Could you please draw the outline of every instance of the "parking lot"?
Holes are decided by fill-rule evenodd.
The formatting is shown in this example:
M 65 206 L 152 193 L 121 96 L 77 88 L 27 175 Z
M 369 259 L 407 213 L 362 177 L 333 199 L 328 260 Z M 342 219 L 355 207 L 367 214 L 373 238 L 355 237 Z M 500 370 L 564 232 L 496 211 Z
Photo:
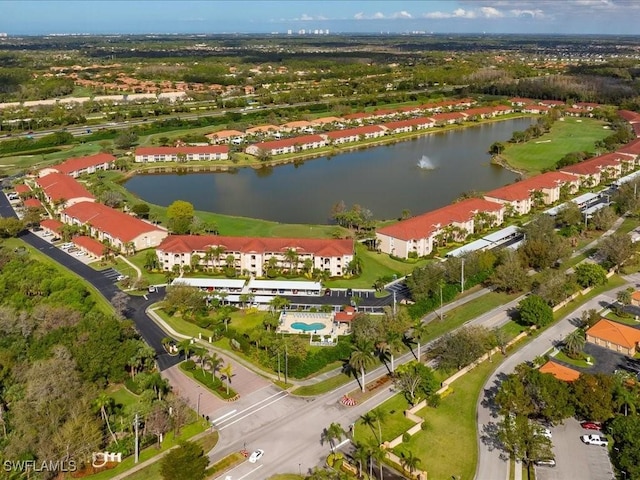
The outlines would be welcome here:
M 536 480 L 564 480 L 569 479 L 592 480 L 609 480 L 615 478 L 609 457 L 607 447 L 587 445 L 580 440 L 581 435 L 596 433 L 592 430 L 584 430 L 576 419 L 571 418 L 566 420 L 564 424 L 551 428 L 553 448 L 556 462 L 556 467 L 536 466 Z

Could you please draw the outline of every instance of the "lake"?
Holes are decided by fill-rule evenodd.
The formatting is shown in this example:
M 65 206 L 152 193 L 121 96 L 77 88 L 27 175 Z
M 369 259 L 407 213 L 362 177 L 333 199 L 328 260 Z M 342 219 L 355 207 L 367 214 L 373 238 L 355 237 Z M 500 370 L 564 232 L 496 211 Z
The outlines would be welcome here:
M 349 207 L 356 203 L 372 211 L 375 219 L 397 219 L 405 208 L 415 215 L 447 205 L 464 193 L 472 190 L 487 191 L 512 182 L 518 178 L 517 174 L 491 163 L 487 151 L 492 142 L 509 140 L 514 131 L 526 129 L 535 120 L 528 118 L 520 118 L 425 135 L 408 141 L 309 160 L 299 165 L 291 164 L 258 170 L 243 168 L 233 173 L 207 173 L 136 175 L 125 183 L 126 188 L 147 202 L 167 206 L 177 199 L 189 201 L 198 209 L 222 214 L 257 218 L 285 223 L 328 224 L 332 205 L 342 200 Z

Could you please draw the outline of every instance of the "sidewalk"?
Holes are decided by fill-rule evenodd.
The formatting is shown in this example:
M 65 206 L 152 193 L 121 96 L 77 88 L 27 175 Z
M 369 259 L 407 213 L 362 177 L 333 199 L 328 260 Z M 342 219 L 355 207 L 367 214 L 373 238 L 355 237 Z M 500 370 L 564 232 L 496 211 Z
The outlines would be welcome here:
M 134 264 L 128 260 L 125 256 L 119 254 L 117 258 L 121 259 L 122 261 L 126 263 L 130 266 L 135 270 L 137 274 L 137 278 L 141 278 L 142 274 L 141 270 Z

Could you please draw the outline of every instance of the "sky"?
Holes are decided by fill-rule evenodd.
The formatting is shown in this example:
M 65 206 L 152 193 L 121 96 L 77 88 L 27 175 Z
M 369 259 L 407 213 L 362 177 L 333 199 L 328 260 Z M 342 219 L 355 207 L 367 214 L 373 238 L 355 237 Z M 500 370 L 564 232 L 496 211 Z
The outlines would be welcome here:
M 304 0 L 199 0 L 87 0 L 71 1 L 49 0 L 0 0 L 0 32 L 13 35 L 72 34 L 147 33 L 164 34 L 179 33 L 280 33 L 321 30 L 333 33 L 453 33 L 610 34 L 639 34 L 640 0 L 341 0 L 308 1 Z

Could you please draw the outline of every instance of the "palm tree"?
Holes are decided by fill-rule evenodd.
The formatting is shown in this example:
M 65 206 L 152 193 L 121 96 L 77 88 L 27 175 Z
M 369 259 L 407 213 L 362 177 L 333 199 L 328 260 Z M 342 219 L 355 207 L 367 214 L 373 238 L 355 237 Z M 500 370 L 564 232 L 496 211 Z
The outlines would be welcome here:
M 582 331 L 578 329 L 579 330 L 575 330 L 566 337 L 564 341 L 564 347 L 567 353 L 571 357 L 577 357 L 584 347 L 586 341 Z
M 231 378 L 233 374 L 233 368 L 231 363 L 227 363 L 226 366 L 220 369 L 221 374 L 222 374 L 226 377 L 227 383 L 227 395 L 229 395 L 229 393 Z
M 419 457 L 415 456 L 413 452 L 410 451 L 406 452 L 402 452 L 401 456 L 400 461 L 405 470 L 409 472 L 409 473 L 413 478 L 413 474 L 417 468 L 421 461 Z
M 185 356 L 185 359 L 188 360 L 190 356 L 190 354 L 194 352 L 194 347 L 191 342 L 191 339 L 186 339 L 181 341 L 178 345 L 179 351 L 183 352 Z
M 340 424 L 335 422 L 331 423 L 329 427 L 324 429 L 321 437 L 321 441 L 329 443 L 332 452 L 335 451 L 336 444 L 335 443 L 336 441 L 340 442 L 346 433 Z
M 295 250 L 296 249 L 289 248 L 285 253 L 285 258 L 289 264 L 290 268 L 290 271 L 293 272 L 298 269 L 297 268 L 298 259 L 298 255 Z
M 98 397 L 94 402 L 94 407 L 98 409 L 101 415 L 102 419 L 105 423 L 112 438 L 117 445 L 117 439 L 114 433 L 111 428 L 109 420 L 109 415 L 112 411 L 115 406 L 115 402 L 114 399 L 103 392 Z
M 211 368 L 212 376 L 214 380 L 216 377 L 216 372 L 224 362 L 222 358 L 216 353 L 212 352 L 211 354 L 206 356 L 205 359 L 206 364 Z
M 382 442 L 380 438 L 376 432 L 375 427 L 374 425 L 376 421 L 376 417 L 374 412 L 370 411 L 361 416 L 361 419 L 364 425 L 369 426 L 374 434 L 378 443 Z
M 417 343 L 417 349 L 416 360 L 420 361 L 421 355 L 421 344 L 423 340 L 426 336 L 428 332 L 427 324 L 423 323 L 422 321 L 418 321 L 413 327 L 411 331 L 410 338 Z
M 370 342 L 360 342 L 355 345 L 349 359 L 349 364 L 355 371 L 359 371 L 361 375 L 361 385 L 362 392 L 365 392 L 365 374 L 366 368 L 374 362 L 374 358 L 372 354 L 373 347 Z
M 371 445 L 371 459 L 376 461 L 378 463 L 379 471 L 379 476 L 380 480 L 383 480 L 383 462 L 386 457 L 386 450 L 377 444 L 375 445 Z
M 378 437 L 381 444 L 382 441 L 382 437 L 381 422 L 385 422 L 384 421 L 387 417 L 387 413 L 379 407 L 374 409 L 369 413 L 373 414 L 373 415 L 378 427 Z
M 367 463 L 369 458 L 368 452 L 360 444 L 356 444 L 356 447 L 352 454 L 353 459 L 358 465 L 358 477 L 362 477 L 362 465 Z

